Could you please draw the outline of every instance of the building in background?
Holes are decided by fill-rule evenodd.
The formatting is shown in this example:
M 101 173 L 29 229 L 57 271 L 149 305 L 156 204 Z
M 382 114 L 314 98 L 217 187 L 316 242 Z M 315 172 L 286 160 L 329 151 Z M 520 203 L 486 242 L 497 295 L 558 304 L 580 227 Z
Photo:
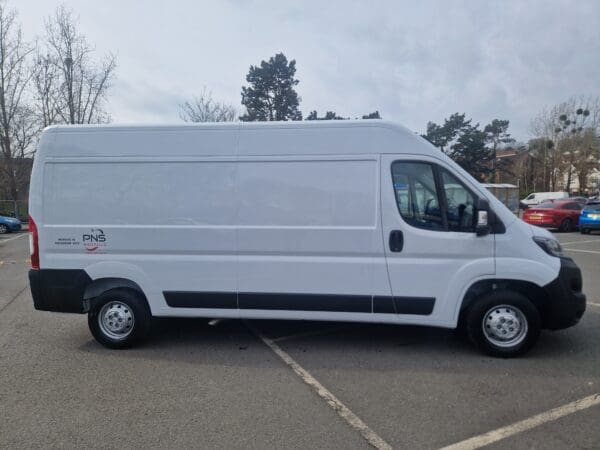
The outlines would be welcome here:
M 600 188 L 600 170 L 597 168 L 592 168 L 587 180 L 587 186 L 580 190 L 579 179 L 574 172 L 571 177 L 569 193 L 573 194 L 578 193 L 576 194 L 586 195 L 590 196 L 597 195 Z M 566 188 L 568 180 L 568 174 L 565 172 L 559 181 L 558 185 L 561 190 L 567 190 Z
M 520 148 L 507 148 L 497 150 L 496 155 L 494 178 L 493 182 L 497 184 L 506 183 L 520 186 L 522 181 L 533 162 L 531 154 L 525 146 Z

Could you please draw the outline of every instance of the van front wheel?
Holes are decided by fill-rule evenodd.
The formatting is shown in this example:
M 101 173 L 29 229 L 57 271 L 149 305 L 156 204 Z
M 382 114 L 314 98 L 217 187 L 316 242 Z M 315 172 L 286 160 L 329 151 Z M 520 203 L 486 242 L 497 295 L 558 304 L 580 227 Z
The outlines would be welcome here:
M 476 300 L 468 312 L 466 326 L 469 337 L 481 350 L 490 355 L 504 357 L 514 357 L 525 353 L 535 344 L 539 336 L 541 328 L 541 319 L 537 308 L 524 296 L 518 293 L 510 291 L 497 291 L 485 295 Z
M 97 341 L 104 346 L 113 349 L 119 349 L 128 348 L 141 341 L 146 335 L 150 325 L 151 315 L 144 298 L 133 291 L 124 289 L 112 289 L 100 295 L 93 301 L 93 305 L 88 314 L 88 325 L 92 334 Z

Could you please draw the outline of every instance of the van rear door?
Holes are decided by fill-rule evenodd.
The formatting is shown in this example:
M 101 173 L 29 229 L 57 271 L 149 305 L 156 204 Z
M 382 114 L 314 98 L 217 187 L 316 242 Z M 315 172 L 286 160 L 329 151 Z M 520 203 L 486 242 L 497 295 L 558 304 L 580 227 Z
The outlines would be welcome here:
M 408 322 L 420 322 L 452 325 L 460 299 L 470 284 L 480 278 L 494 274 L 494 235 L 480 236 L 475 235 L 476 215 L 477 190 L 441 161 L 423 156 L 383 155 L 381 169 L 381 187 L 383 235 L 395 311 Z

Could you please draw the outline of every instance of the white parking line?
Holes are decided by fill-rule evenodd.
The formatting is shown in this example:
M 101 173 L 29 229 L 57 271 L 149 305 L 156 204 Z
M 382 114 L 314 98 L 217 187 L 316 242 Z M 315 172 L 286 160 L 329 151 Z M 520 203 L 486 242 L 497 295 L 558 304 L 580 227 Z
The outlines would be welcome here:
M 283 350 L 272 340 L 266 337 L 256 329 L 247 324 L 254 334 L 278 356 L 286 364 L 302 379 L 302 381 L 312 388 L 318 396 L 322 398 L 332 409 L 354 429 L 359 432 L 366 441 L 372 446 L 377 449 L 392 450 L 391 446 L 370 428 L 357 416 L 328 390 L 322 385 L 307 371 L 303 368 L 287 353 Z
M 521 421 L 512 424 L 466 440 L 443 448 L 442 450 L 472 450 L 480 448 L 511 436 L 531 429 L 546 423 L 551 422 L 570 414 L 595 406 L 600 405 L 600 394 L 596 393 L 587 397 L 559 407 L 550 410 Z
M 568 248 L 564 250 L 568 252 L 580 252 L 585 253 L 600 254 L 600 251 L 584 250 L 578 249 L 574 249 Z
M 10 305 L 26 290 L 28 286 L 27 285 L 19 291 L 16 295 L 3 306 L 0 309 L 0 313 L 1 313 Z
M 0 239 L 0 243 L 3 243 L 12 241 L 20 238 L 24 236 L 28 236 L 28 233 L 24 233 L 17 236 L 6 239 Z
M 600 239 L 595 239 L 597 240 L 589 240 L 577 241 L 573 241 L 569 242 L 561 243 L 561 246 L 574 244 L 593 243 L 600 243 Z
M 588 300 L 587 304 L 597 307 L 600 307 L 600 303 L 590 302 Z

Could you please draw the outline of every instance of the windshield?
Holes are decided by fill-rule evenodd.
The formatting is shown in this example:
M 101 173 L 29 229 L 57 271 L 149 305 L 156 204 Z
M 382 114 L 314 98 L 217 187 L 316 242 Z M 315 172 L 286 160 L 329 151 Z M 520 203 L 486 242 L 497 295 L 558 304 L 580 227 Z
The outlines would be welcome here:
M 590 211 L 600 211 L 600 202 L 599 204 L 595 204 L 587 205 L 585 206 L 585 210 Z

